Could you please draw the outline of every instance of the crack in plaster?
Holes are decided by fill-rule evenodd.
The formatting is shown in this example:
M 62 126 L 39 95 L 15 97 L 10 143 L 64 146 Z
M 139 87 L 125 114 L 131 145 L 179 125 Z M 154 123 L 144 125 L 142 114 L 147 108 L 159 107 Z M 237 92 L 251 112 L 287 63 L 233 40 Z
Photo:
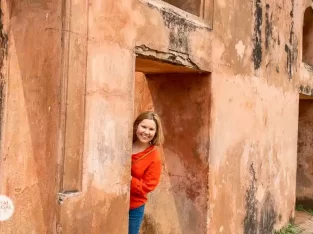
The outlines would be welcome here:
M 311 73 L 313 73 L 313 66 L 309 64 L 303 63 L 306 70 L 310 72 Z
M 201 70 L 198 65 L 191 60 L 188 54 L 182 53 L 177 52 L 172 50 L 168 50 L 171 52 L 164 52 L 155 50 L 143 45 L 140 46 L 136 46 L 134 49 L 135 53 L 140 56 L 148 57 L 154 59 L 160 60 L 177 65 L 182 65 L 191 68 L 199 70 Z
M 67 199 L 73 197 L 78 196 L 82 193 L 81 192 L 75 191 L 64 191 L 66 192 L 58 193 L 58 202 L 59 204 L 63 204 L 63 202 Z

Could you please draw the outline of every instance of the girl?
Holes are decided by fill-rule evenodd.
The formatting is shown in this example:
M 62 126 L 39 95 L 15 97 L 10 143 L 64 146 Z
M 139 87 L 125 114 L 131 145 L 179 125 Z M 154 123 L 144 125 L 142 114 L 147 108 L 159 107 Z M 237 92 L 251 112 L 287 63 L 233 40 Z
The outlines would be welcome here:
M 143 219 L 145 204 L 147 200 L 147 194 L 155 189 L 159 182 L 161 171 L 161 162 L 157 146 L 162 144 L 164 140 L 160 118 L 156 113 L 149 111 L 139 115 L 135 121 L 133 127 L 133 140 L 132 155 L 131 182 L 130 199 L 129 222 L 129 234 L 138 234 Z

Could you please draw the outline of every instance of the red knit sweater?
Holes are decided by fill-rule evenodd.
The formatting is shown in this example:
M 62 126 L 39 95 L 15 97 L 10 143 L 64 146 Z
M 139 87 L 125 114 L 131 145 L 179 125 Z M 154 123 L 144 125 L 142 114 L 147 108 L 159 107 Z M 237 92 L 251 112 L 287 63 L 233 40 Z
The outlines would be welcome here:
M 146 203 L 147 199 L 147 194 L 155 189 L 159 182 L 161 173 L 161 162 L 158 150 L 156 146 L 150 146 L 142 152 L 137 153 L 132 155 L 132 161 L 131 176 L 132 174 L 130 197 L 130 209 L 137 208 Z

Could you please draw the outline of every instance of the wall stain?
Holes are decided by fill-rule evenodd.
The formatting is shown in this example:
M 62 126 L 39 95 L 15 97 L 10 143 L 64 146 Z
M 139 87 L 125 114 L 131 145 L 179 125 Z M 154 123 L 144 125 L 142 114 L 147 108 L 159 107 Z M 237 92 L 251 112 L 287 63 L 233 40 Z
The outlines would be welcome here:
M 290 80 L 292 77 L 292 51 L 288 45 L 286 43 L 285 45 L 285 51 L 287 55 L 287 64 L 286 64 L 288 76 Z
M 259 233 L 265 234 L 269 233 L 267 234 L 273 233 L 275 223 L 277 218 L 277 214 L 275 210 L 275 206 L 274 201 L 271 194 L 268 192 L 267 192 L 264 203 L 261 209 L 261 215 L 259 227 Z
M 262 60 L 262 28 L 263 16 L 262 14 L 263 10 L 261 6 L 261 0 L 254 0 L 255 4 L 254 19 L 255 17 L 254 26 L 254 31 L 253 42 L 254 46 L 253 51 L 253 55 L 254 69 L 256 70 L 260 68 Z
M 162 16 L 164 20 L 165 26 L 169 28 L 170 30 L 170 43 L 169 48 L 175 51 L 186 53 L 189 53 L 188 36 L 189 32 L 192 32 L 196 30 L 196 26 L 188 21 L 184 18 L 180 16 L 176 13 L 172 11 L 161 11 Z
M 297 57 L 297 52 L 298 52 L 297 48 L 297 44 L 295 40 L 294 39 L 294 12 L 294 0 L 291 0 L 292 9 L 290 13 L 292 20 L 290 28 L 289 43 L 289 45 L 285 44 L 285 51 L 287 55 L 287 62 L 286 66 L 289 79 L 291 79 L 293 75 L 293 63 L 296 61 Z
M 258 206 L 258 202 L 256 198 L 257 187 L 257 183 L 256 174 L 253 163 L 250 166 L 249 171 L 251 179 L 250 180 L 250 185 L 246 192 L 245 205 L 246 213 L 243 224 L 244 228 L 244 234 L 269 234 L 273 232 L 277 217 L 277 214 L 275 210 L 275 204 L 271 194 L 267 192 L 262 206 L 260 210 L 260 221 L 258 216 L 259 212 Z
M 251 178 L 250 185 L 246 193 L 245 203 L 246 215 L 244 219 L 244 234 L 255 234 L 257 233 L 258 223 L 258 215 L 256 195 L 256 191 L 257 189 L 256 184 L 257 180 L 256 179 L 256 175 L 253 163 L 250 166 L 249 171 Z
M 0 75 L 0 139 L 2 139 L 2 133 L 3 117 L 5 93 L 5 78 L 2 70 L 4 65 L 4 62 L 8 54 L 8 37 L 6 33 L 4 32 L 3 19 L 3 13 L 1 8 L 0 10 L 0 72 L 1 70 Z
M 279 73 L 279 66 L 277 64 L 276 68 L 276 72 Z
M 169 48 L 170 50 L 175 51 L 181 53 L 189 54 L 190 50 L 188 42 L 189 33 L 192 32 L 196 31 L 198 29 L 204 29 L 209 31 L 213 30 L 210 27 L 206 26 L 202 26 L 195 23 L 189 20 L 184 16 L 179 14 L 173 10 L 169 8 L 163 7 L 159 7 L 150 3 L 146 4 L 151 8 L 155 9 L 159 11 L 163 19 L 165 26 L 170 29 L 169 30 L 170 33 L 169 38 L 170 39 Z
M 272 38 L 272 16 L 274 15 L 270 14 L 270 5 L 268 4 L 266 4 L 265 22 L 265 46 L 267 50 L 269 48 L 270 38 Z
M 139 233 L 144 234 L 156 234 L 158 233 L 155 222 L 152 216 L 153 215 L 145 214 L 144 217 L 143 223 L 141 228 L 141 232 Z

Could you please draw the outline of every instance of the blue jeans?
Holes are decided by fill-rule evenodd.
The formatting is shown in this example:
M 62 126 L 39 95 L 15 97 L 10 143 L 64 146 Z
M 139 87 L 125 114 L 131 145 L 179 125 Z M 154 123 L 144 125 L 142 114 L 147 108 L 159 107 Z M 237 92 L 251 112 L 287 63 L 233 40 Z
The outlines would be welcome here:
M 143 205 L 139 207 L 134 209 L 129 210 L 129 229 L 128 234 L 139 234 L 140 227 L 144 216 L 144 213 L 145 205 Z

